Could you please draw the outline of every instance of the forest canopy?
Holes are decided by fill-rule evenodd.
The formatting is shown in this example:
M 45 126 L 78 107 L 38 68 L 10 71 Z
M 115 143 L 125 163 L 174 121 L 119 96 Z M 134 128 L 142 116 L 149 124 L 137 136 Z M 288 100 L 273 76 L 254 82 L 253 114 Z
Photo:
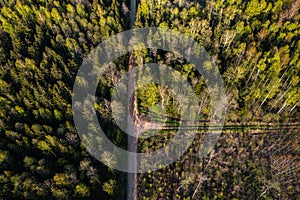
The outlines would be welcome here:
M 72 89 L 77 72 L 84 58 L 101 42 L 113 35 L 130 29 L 130 2 L 126 0 L 78 0 L 74 1 L 30 0 L 0 0 L 0 198 L 7 199 L 126 199 L 126 174 L 109 168 L 92 157 L 81 143 L 74 125 L 72 113 Z M 205 48 L 218 68 L 223 79 L 227 97 L 226 114 L 226 124 L 233 125 L 299 123 L 300 109 L 300 36 L 300 0 L 251 0 L 247 1 L 219 0 L 184 1 L 180 0 L 139 0 L 137 4 L 134 28 L 147 27 L 159 27 L 179 31 L 191 37 Z M 223 152 L 225 159 L 224 169 L 219 158 L 213 161 L 216 168 L 209 169 L 207 173 L 213 177 L 209 182 L 204 174 L 197 176 L 198 171 L 189 171 L 190 176 L 184 176 L 183 172 L 200 161 L 203 168 L 211 159 L 195 160 L 188 162 L 177 162 L 166 170 L 176 177 L 171 185 L 166 183 L 172 179 L 160 172 L 139 177 L 139 198 L 146 199 L 172 198 L 181 199 L 195 197 L 199 199 L 242 199 L 246 198 L 257 199 L 265 190 L 264 199 L 274 199 L 279 197 L 293 199 L 299 198 L 299 186 L 292 182 L 285 183 L 286 191 L 279 185 L 269 185 L 273 181 L 270 169 L 271 158 L 266 155 L 261 162 L 255 162 L 260 159 L 254 155 L 261 149 L 267 150 L 262 141 L 268 141 L 271 146 L 276 140 L 284 146 L 287 140 L 299 141 L 299 136 L 291 134 L 287 137 L 263 135 L 253 139 L 249 131 L 244 130 L 227 137 L 219 143 L 218 151 Z M 108 137 L 116 144 L 126 149 L 127 143 L 126 137 L 113 121 L 110 110 L 111 90 L 127 70 L 130 55 L 126 54 L 112 63 L 109 69 L 100 79 L 94 107 Z M 203 78 L 192 65 L 174 53 L 146 49 L 141 52 L 134 52 L 135 57 L 141 64 L 155 62 L 168 65 L 178 71 L 189 80 L 199 98 L 199 106 L 200 120 L 210 120 L 210 98 Z M 157 84 L 151 84 L 146 87 L 137 89 L 137 99 L 140 113 L 147 116 L 150 108 L 158 102 L 167 110 L 168 120 L 175 123 L 173 119 L 178 118 L 178 103 L 173 95 Z M 157 148 L 154 140 L 150 139 L 140 144 L 141 152 Z M 205 182 L 203 191 L 194 196 L 194 192 L 197 185 L 190 185 L 191 181 L 200 179 Z M 299 168 L 299 151 L 289 151 L 288 156 L 296 161 Z M 243 181 L 230 172 L 230 168 L 234 168 L 236 174 L 242 174 Z M 154 187 L 158 182 L 160 176 L 164 181 L 165 185 Z M 170 185 L 165 196 L 160 193 L 166 185 Z M 274 158 L 282 159 L 281 155 L 274 153 Z M 229 147 L 238 141 L 239 147 Z M 295 149 L 299 148 L 299 142 L 293 144 Z

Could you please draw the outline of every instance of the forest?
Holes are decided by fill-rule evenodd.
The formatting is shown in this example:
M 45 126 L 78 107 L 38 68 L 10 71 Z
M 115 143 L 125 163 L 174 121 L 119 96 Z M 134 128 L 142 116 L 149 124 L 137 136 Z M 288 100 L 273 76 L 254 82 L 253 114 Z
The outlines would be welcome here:
M 97 160 L 82 143 L 74 123 L 72 107 L 72 92 L 77 73 L 84 60 L 99 44 L 112 36 L 130 29 L 148 27 L 157 27 L 177 31 L 190 37 L 203 46 L 220 72 L 226 92 L 226 117 L 221 136 L 212 151 L 202 158 L 198 157 L 200 145 L 203 141 L 211 115 L 210 96 L 203 77 L 191 63 L 175 53 L 150 48 L 125 54 L 110 64 L 108 69 L 99 78 L 94 107 L 101 126 L 108 138 L 116 145 L 126 150 L 128 146 L 127 135 L 118 126 L 113 119 L 111 102 L 112 90 L 130 68 L 130 62 L 133 58 L 138 64 L 159 63 L 172 67 L 189 81 L 199 101 L 199 125 L 197 134 L 188 151 L 172 164 L 159 170 L 138 174 L 136 180 L 137 190 L 134 199 L 154 200 L 161 199 L 300 199 L 300 57 L 300 0 L 185 0 L 137 0 L 134 15 L 131 9 L 133 0 L 0 0 L 0 199 L 127 199 L 127 173 L 112 169 Z M 175 95 L 166 88 L 157 84 L 150 84 L 136 89 L 137 111 L 142 118 L 165 122 L 167 128 L 158 132 L 157 137 L 139 138 L 137 144 L 137 152 L 150 152 L 165 146 L 174 136 L 180 125 L 180 107 Z M 147 68 L 143 74 L 152 73 Z

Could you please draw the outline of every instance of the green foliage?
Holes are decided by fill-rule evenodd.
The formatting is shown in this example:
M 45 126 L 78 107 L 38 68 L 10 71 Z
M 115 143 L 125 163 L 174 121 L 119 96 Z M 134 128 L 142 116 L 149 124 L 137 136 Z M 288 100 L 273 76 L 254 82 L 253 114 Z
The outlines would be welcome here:
M 251 1 L 247 3 L 247 6 L 245 12 L 247 16 L 251 17 L 260 15 L 261 13 L 265 8 L 267 4 L 265 0 L 257 1 L 259 0 L 251 0 Z
M 90 192 L 89 189 L 86 185 L 82 184 L 78 185 L 76 185 L 75 192 L 79 194 L 81 197 L 85 197 L 89 196 Z
M 115 187 L 116 187 L 116 181 L 112 179 L 109 180 L 103 184 L 102 189 L 103 187 L 103 191 L 107 192 L 109 195 L 113 195 Z
M 94 199 L 122 198 L 126 196 L 126 174 L 112 170 L 92 159 L 86 149 L 81 144 L 75 128 L 72 116 L 72 89 L 77 71 L 83 60 L 101 41 L 129 28 L 128 1 L 113 0 L 109 1 L 28 1 L 0 0 L 0 183 L 1 187 L 0 196 L 7 199 Z M 299 1 L 289 0 L 270 1 L 266 0 L 237 1 L 229 0 L 203 1 L 164 0 L 152 1 L 138 0 L 135 27 L 157 27 L 173 29 L 188 35 L 205 47 L 222 75 L 227 95 L 227 123 L 246 123 L 267 122 L 272 124 L 279 121 L 297 122 L 300 105 L 299 85 L 300 47 L 299 34 L 300 28 Z M 212 168 L 208 167 L 206 172 L 211 179 L 208 182 L 204 175 L 198 176 L 199 162 L 202 170 L 208 162 L 207 158 L 200 160 L 192 156 L 182 162 L 177 162 L 163 171 L 146 174 L 138 183 L 141 196 L 146 199 L 186 199 L 191 198 L 198 182 L 203 181 L 195 199 L 257 199 L 265 188 L 271 188 L 260 198 L 271 199 L 294 199 L 300 189 L 295 183 L 289 182 L 285 190 L 281 190 L 268 171 L 270 166 L 266 167 L 269 158 L 255 157 L 259 152 L 257 148 L 265 149 L 263 138 L 250 140 L 247 130 L 236 137 L 231 136 L 218 142 L 216 149 L 220 154 L 213 159 Z M 181 73 L 191 84 L 199 98 L 199 112 L 202 120 L 210 120 L 210 101 L 214 96 L 208 94 L 204 79 L 191 64 L 176 54 L 155 49 L 147 49 L 138 44 L 143 50 L 134 52 L 135 60 L 140 64 L 155 62 L 169 66 Z M 143 117 L 157 120 L 178 126 L 180 115 L 180 105 L 175 95 L 167 88 L 153 83 L 137 88 L 137 98 L 138 110 Z M 94 108 L 110 139 L 126 150 L 127 141 L 124 135 L 116 126 L 112 119 L 110 107 L 111 90 L 118 82 L 127 69 L 129 55 L 125 55 L 114 62 L 115 68 L 111 68 L 105 77 L 99 77 L 100 81 Z M 157 140 L 152 137 L 144 143 L 138 144 L 142 151 L 148 152 L 165 146 L 172 135 L 162 135 L 173 131 L 162 131 Z M 145 71 L 137 75 L 141 82 L 151 80 L 151 70 L 147 67 Z M 112 164 L 117 164 L 110 151 L 103 155 L 106 161 Z M 212 67 L 209 63 L 204 63 L 204 70 L 208 70 Z M 82 80 L 81 87 L 89 84 Z M 195 153 L 195 149 L 191 148 L 188 153 Z M 95 130 L 95 126 L 89 126 L 89 130 Z M 287 140 L 281 137 L 277 143 Z M 269 141 L 277 141 L 275 137 Z M 159 137 L 164 142 L 158 142 Z M 200 137 L 197 142 L 203 142 Z M 300 152 L 294 152 L 291 157 Z
M 105 182 L 115 176 L 111 171 L 98 176 L 97 170 L 102 171 L 108 171 L 107 167 L 93 161 L 85 171 L 78 170 L 79 161 L 90 157 L 80 144 L 72 118 L 71 94 L 74 78 L 84 56 L 105 38 L 115 32 L 119 32 L 126 27 L 121 18 L 114 18 L 119 11 L 118 3 L 112 2 L 103 3 L 99 2 L 79 3 L 59 1 L 23 2 L 17 2 L 13 1 L 0 1 L 0 101 L 0 133 L 1 137 L 0 148 L 0 196 L 10 199 L 64 199 L 89 198 L 92 193 L 96 199 L 108 194 L 101 189 L 100 182 Z M 108 23 L 101 23 L 103 19 Z
M 0 163 L 4 162 L 8 157 L 9 152 L 7 151 L 0 150 Z

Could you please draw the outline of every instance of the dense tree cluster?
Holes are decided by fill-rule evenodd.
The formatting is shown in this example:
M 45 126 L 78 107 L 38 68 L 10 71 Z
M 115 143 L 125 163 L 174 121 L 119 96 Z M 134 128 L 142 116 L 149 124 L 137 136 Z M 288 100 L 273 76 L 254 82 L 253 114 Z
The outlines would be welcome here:
M 101 42 L 110 36 L 129 29 L 130 2 L 118 0 L 35 1 L 13 0 L 0 0 L 0 199 L 124 199 L 126 195 L 126 174 L 110 169 L 93 158 L 81 143 L 75 128 L 72 115 L 72 89 L 77 71 L 85 57 Z M 179 31 L 190 36 L 205 47 L 220 71 L 224 82 L 227 98 L 227 112 L 226 123 L 231 124 L 293 122 L 299 120 L 300 102 L 300 86 L 299 81 L 300 61 L 299 57 L 300 47 L 299 0 L 252 0 L 248 1 L 216 0 L 187 1 L 177 0 L 139 0 L 137 4 L 135 27 L 160 27 Z M 279 132 L 271 136 L 265 132 L 257 136 L 246 130 L 227 133 L 208 157 L 201 160 L 192 156 L 197 150 L 197 145 L 204 139 L 199 136 L 187 154 L 179 161 L 164 170 L 139 176 L 138 180 L 139 198 L 157 199 L 162 198 L 179 199 L 195 197 L 199 199 L 288 198 L 299 198 L 299 187 L 289 178 L 300 172 L 286 169 L 291 166 L 299 170 L 299 151 L 281 149 L 281 151 L 272 154 L 277 147 L 284 146 L 291 141 L 299 141 L 299 137 L 292 133 L 298 131 L 293 129 L 286 132 Z M 126 136 L 116 125 L 111 114 L 111 90 L 128 69 L 128 62 L 130 55 L 126 54 L 114 62 L 100 79 L 96 97 L 95 109 L 106 133 L 113 142 L 123 148 L 127 146 Z M 191 64 L 175 53 L 146 48 L 142 53 L 137 51 L 133 53 L 139 64 L 156 62 L 170 66 L 179 72 L 189 80 L 199 98 L 199 112 L 203 121 L 210 120 L 210 96 L 207 91 L 204 79 Z M 180 107 L 175 96 L 165 87 L 154 84 L 150 84 L 137 89 L 137 99 L 140 113 L 144 116 L 160 121 L 164 118 L 174 126 L 179 125 Z M 141 140 L 138 147 L 141 152 L 151 151 L 163 146 L 170 138 L 162 134 L 160 137 Z M 299 150 L 299 143 L 294 142 L 291 147 Z M 286 172 L 292 173 L 286 178 Z M 149 77 L 138 77 L 145 80 Z
M 299 51 L 300 47 L 299 38 L 299 1 L 247 1 L 226 1 L 222 0 L 212 1 L 184 1 L 178 0 L 172 1 L 149 1 L 141 0 L 137 11 L 136 22 L 137 27 L 149 26 L 167 28 L 180 31 L 192 37 L 198 42 L 203 45 L 213 58 L 221 73 L 227 92 L 228 101 L 227 110 L 227 120 L 239 122 L 260 121 L 270 122 L 279 121 L 287 117 L 290 119 L 299 115 L 299 71 Z M 195 73 L 189 73 L 194 80 L 195 88 L 202 83 L 201 79 L 195 80 Z M 202 91 L 200 98 L 206 100 L 207 93 Z M 179 60 L 175 56 L 174 61 Z M 179 70 L 185 70 L 181 66 Z
M 0 1 L 0 27 L 1 41 L 0 96 L 0 135 L 1 139 L 0 146 L 0 197 L 7 199 L 64 199 L 101 197 L 106 198 L 113 195 L 122 196 L 123 189 L 117 189 L 125 181 L 120 178 L 115 181 L 119 173 L 113 173 L 90 156 L 81 144 L 73 123 L 71 100 L 72 88 L 76 73 L 84 57 L 100 42 L 111 35 L 120 32 L 126 28 L 122 19 L 120 9 L 121 2 L 113 1 L 107 2 L 95 1 Z

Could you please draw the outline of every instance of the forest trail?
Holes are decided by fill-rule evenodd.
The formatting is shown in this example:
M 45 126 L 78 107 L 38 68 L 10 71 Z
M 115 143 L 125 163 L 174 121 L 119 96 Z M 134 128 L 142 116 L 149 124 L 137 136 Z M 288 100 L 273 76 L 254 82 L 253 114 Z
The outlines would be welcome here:
M 130 7 L 130 28 L 132 29 L 135 23 L 136 9 L 136 0 L 131 0 Z
M 137 123 L 138 119 L 136 104 L 136 73 L 130 73 L 130 80 L 128 84 L 129 94 L 128 98 L 132 97 L 134 98 L 129 99 L 129 103 L 130 115 L 129 115 L 127 120 L 131 120 L 131 114 L 133 117 L 134 123 Z M 130 200 L 136 200 L 137 198 L 137 174 L 135 173 L 128 173 L 127 180 L 127 199 Z M 136 0 L 131 0 L 130 5 L 130 26 L 131 30 L 134 27 L 136 11 Z M 137 138 L 138 137 L 132 137 L 132 136 L 128 134 L 128 151 L 135 152 L 137 152 Z M 131 167 L 136 168 L 137 163 L 136 158 L 137 157 L 130 157 L 129 155 L 128 160 L 128 168 L 130 169 Z M 129 71 L 135 67 L 134 54 L 133 56 L 133 52 L 130 56 L 128 69 Z M 135 133 L 136 136 L 138 135 L 137 134 L 136 130 L 131 130 L 136 132 Z M 133 128 L 135 127 L 130 127 Z

